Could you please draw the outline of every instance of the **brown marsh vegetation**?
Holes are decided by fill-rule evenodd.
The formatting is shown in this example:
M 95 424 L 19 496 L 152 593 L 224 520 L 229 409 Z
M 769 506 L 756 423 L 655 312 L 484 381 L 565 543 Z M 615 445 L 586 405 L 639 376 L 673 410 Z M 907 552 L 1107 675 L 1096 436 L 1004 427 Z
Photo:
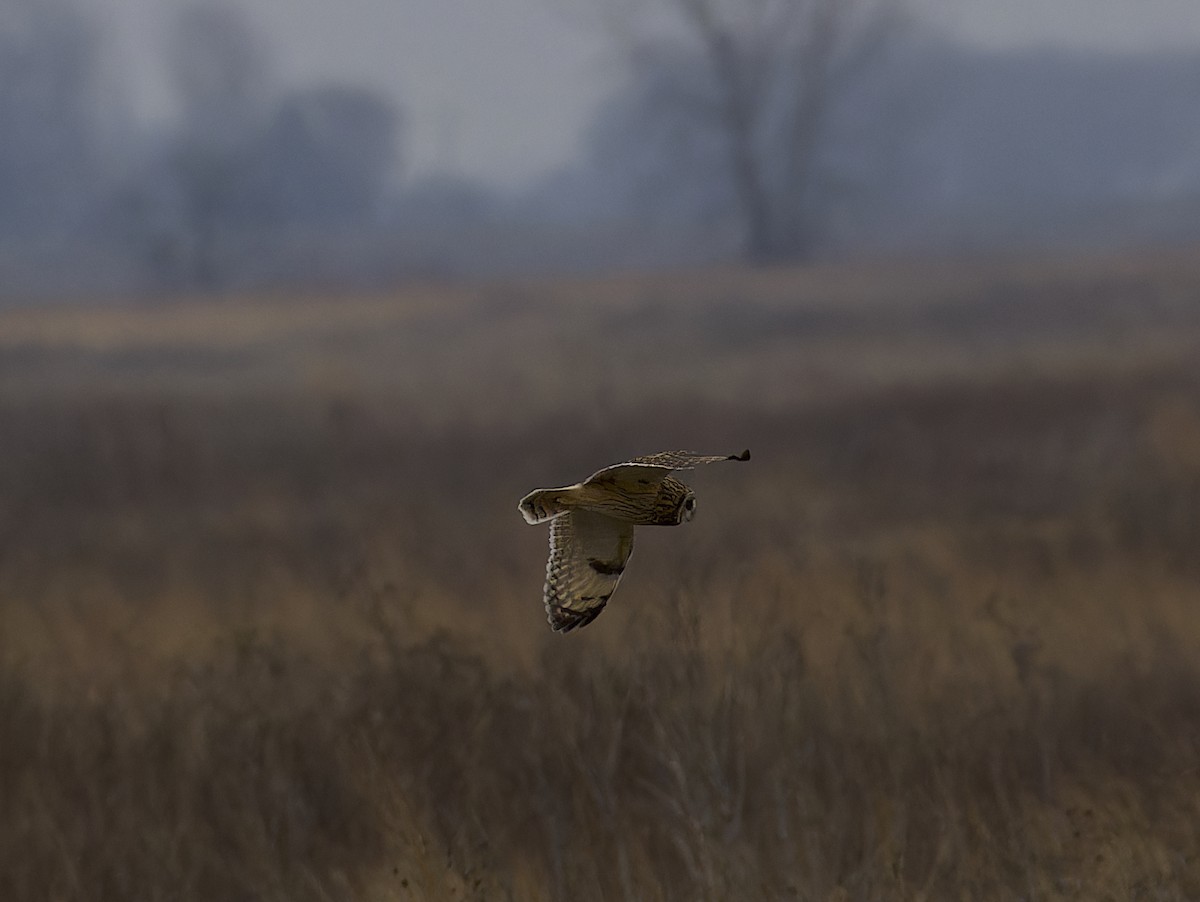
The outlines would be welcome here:
M 0 898 L 17 900 L 1186 899 L 1200 897 L 1200 271 L 1189 255 L 1059 263 L 710 273 L 409 290 L 387 298 L 235 299 L 142 309 L 11 311 L 0 318 Z M 566 638 L 549 632 L 539 603 L 546 531 L 525 526 L 514 505 L 529 488 L 574 479 L 625 455 L 677 446 L 724 452 L 748 445 L 755 460 L 733 472 L 694 474 L 701 511 L 686 528 L 643 532 L 621 591 L 595 624 Z

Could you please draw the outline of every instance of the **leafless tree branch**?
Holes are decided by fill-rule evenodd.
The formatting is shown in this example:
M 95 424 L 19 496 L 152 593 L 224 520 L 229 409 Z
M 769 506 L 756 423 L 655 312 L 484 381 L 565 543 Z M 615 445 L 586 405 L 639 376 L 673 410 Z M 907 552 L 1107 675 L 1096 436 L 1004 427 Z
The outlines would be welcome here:
M 809 250 L 812 195 L 826 123 L 845 86 L 876 56 L 900 23 L 900 0 L 577 0 L 592 9 L 626 59 L 633 77 L 653 82 L 661 110 L 690 120 L 697 133 L 719 136 L 724 147 L 724 168 L 744 231 L 746 255 L 757 260 L 801 257 Z M 666 48 L 680 48 L 697 63 L 669 74 L 673 58 Z

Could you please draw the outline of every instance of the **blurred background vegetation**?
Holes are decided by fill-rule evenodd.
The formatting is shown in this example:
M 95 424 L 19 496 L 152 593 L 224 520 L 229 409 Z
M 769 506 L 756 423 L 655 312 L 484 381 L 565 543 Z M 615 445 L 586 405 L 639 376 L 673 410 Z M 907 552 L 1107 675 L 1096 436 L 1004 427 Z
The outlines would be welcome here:
M 17 900 L 1194 899 L 1200 896 L 1200 199 L 1199 38 L 1174 0 L 984 4 L 882 0 L 664 0 L 184 4 L 99 0 L 0 0 L 0 898 Z M 515 504 L 532 487 L 569 483 L 611 462 L 670 447 L 724 453 L 750 446 L 754 460 L 731 473 L 692 473 L 700 512 L 684 529 L 644 529 L 620 592 L 599 620 L 568 638 L 551 633 L 541 605 L 547 530 L 525 526 Z
M 0 294 L 5 300 L 68 295 L 113 297 L 284 286 L 386 286 L 408 277 L 567 272 L 748 260 L 756 262 L 1141 246 L 1195 240 L 1200 208 L 1200 121 L 1191 91 L 1200 74 L 1200 40 L 1165 0 L 1137 12 L 1115 3 L 1084 13 L 1065 0 L 1007 14 L 1030 25 L 998 34 L 986 11 L 946 0 L 751 0 L 537 0 L 439 12 L 436 6 L 357 2 L 334 16 L 314 3 L 283 11 L 271 3 L 119 3 L 103 9 L 88 0 L 2 0 L 0 15 Z M 1038 31 L 1056 17 L 1074 27 Z

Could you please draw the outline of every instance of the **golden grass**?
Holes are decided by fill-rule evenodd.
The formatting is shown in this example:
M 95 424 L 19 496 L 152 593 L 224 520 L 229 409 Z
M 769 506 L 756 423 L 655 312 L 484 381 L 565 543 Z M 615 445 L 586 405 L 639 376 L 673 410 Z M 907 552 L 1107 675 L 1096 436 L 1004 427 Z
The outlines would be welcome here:
M 413 291 L 389 299 L 270 301 L 0 315 L 0 899 L 1194 899 L 1200 885 L 1200 272 L 1167 256 L 1096 263 L 705 274 Z M 539 604 L 546 531 L 524 526 L 514 504 L 530 487 L 573 479 L 625 455 L 675 446 L 734 451 L 749 443 L 756 455 L 748 466 L 695 474 L 701 513 L 683 530 L 644 530 L 619 595 L 593 626 L 566 638 L 549 633 Z

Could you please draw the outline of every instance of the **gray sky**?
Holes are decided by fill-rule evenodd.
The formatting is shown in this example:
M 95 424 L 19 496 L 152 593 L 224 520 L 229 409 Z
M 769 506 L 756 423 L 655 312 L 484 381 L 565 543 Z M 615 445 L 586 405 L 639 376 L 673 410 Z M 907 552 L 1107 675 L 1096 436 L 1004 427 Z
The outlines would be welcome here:
M 612 71 L 601 40 L 560 10 L 584 0 L 232 0 L 269 39 L 280 76 L 287 81 L 344 80 L 380 88 L 398 99 L 406 113 L 407 172 L 413 174 L 450 170 L 516 187 L 572 157 L 594 104 L 604 93 Z M 1200 44 L 1200 2 L 1196 0 L 917 0 L 944 29 L 986 46 L 1053 43 L 1121 49 Z M 162 85 L 163 60 L 158 49 L 175 13 L 189 0 L 87 0 L 111 25 L 141 111 L 148 116 L 162 113 L 168 96 Z

